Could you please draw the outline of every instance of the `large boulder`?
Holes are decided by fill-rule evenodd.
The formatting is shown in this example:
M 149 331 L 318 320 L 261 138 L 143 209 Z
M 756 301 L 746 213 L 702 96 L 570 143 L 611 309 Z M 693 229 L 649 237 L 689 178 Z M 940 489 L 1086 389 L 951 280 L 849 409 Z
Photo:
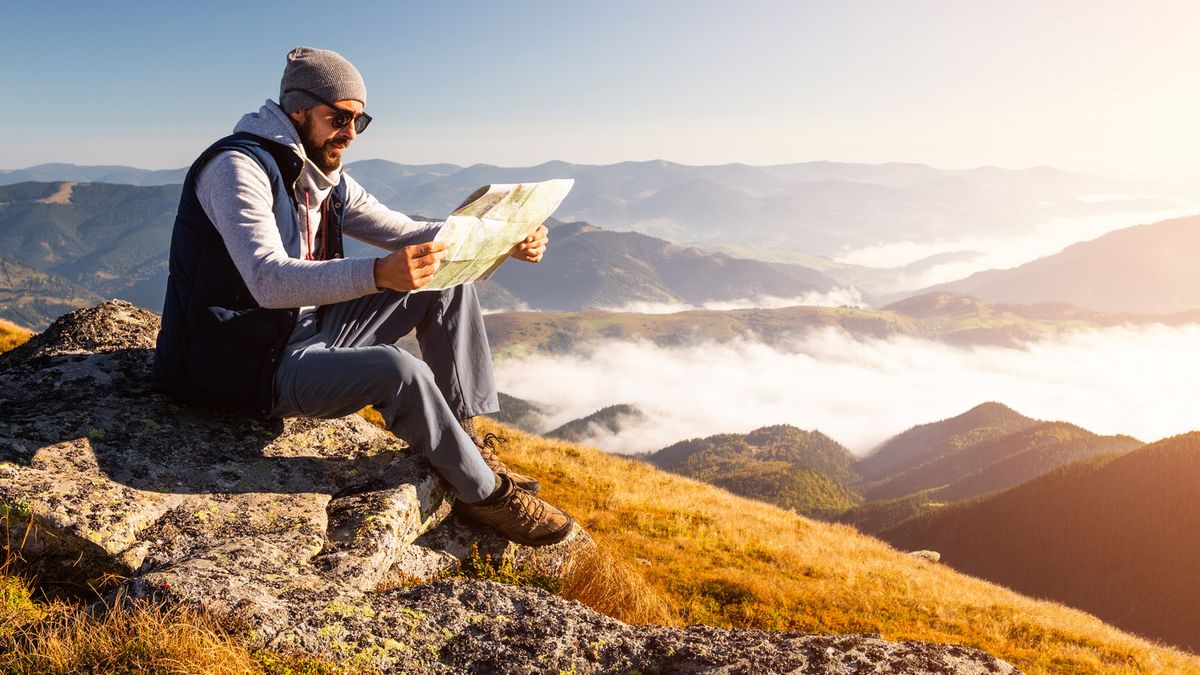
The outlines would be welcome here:
M 0 356 L 0 515 L 8 515 L 9 545 L 48 576 L 123 577 L 121 595 L 197 604 L 237 625 L 251 628 L 254 638 L 270 648 L 297 648 L 361 666 L 399 672 L 601 672 L 635 669 L 645 672 L 847 672 L 1014 672 L 1010 666 L 976 650 L 915 643 L 898 644 L 867 637 L 822 637 L 702 628 L 631 627 L 543 591 L 464 579 L 437 579 L 474 549 L 552 574 L 565 574 L 575 551 L 593 544 L 581 528 L 560 545 L 535 550 L 512 545 L 451 515 L 447 488 L 425 461 L 396 438 L 355 416 L 332 420 L 290 419 L 272 426 L 173 401 L 149 390 L 149 376 L 158 316 L 117 301 L 67 314 L 24 346 Z

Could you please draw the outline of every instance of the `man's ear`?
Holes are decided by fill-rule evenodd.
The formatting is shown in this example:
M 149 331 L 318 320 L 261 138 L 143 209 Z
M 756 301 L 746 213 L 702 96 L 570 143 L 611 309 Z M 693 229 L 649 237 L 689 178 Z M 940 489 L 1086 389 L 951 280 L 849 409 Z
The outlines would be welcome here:
M 301 109 L 292 112 L 288 114 L 294 123 L 298 125 L 302 123 L 305 118 L 306 109 Z

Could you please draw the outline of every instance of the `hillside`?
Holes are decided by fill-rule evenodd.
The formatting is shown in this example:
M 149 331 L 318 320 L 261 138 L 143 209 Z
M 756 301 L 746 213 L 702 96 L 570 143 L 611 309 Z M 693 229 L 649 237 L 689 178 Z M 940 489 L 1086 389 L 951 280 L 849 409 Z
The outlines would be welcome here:
M 1123 455 L 1075 464 L 988 498 L 949 507 L 886 531 L 880 536 L 900 547 L 937 549 L 946 563 L 963 572 L 999 583 L 1028 595 L 1047 598 L 1089 611 L 1121 628 L 1196 651 L 1200 648 L 1200 633 L 1196 628 L 1200 612 L 1200 578 L 1194 572 L 1200 564 L 1200 539 L 1192 535 L 1200 526 L 1200 504 L 1194 494 L 1200 479 L 1200 432 L 1160 441 Z
M 101 297 L 77 285 L 58 275 L 29 267 L 0 256 L 0 318 L 40 330 L 61 314 L 83 307 L 96 304 L 102 301 Z
M 926 463 L 957 452 L 966 446 L 980 441 L 995 439 L 1033 426 L 1036 422 L 999 403 L 990 402 L 979 405 L 960 415 L 948 419 L 916 426 L 888 440 L 862 459 L 859 465 L 859 471 L 865 481 L 871 482 L 904 472 Z
M 929 289 L 969 294 L 990 302 L 1026 303 L 1065 302 L 1096 311 L 1154 313 L 1169 313 L 1200 308 L 1200 269 L 1195 265 L 1194 252 L 1200 249 L 1200 215 L 1122 229 L 1090 241 L 1072 245 L 1059 253 L 1012 269 L 981 272 L 964 279 Z
M 32 332 L 22 327 L 4 320 L 0 319 L 0 354 L 14 348 L 25 342 L 32 336 Z
M 891 640 L 915 639 L 975 645 L 1031 673 L 1092 672 L 1200 672 L 1200 659 L 1128 636 L 1077 610 L 1022 596 L 1006 589 L 903 554 L 844 525 L 817 523 L 771 505 L 738 497 L 712 486 L 656 469 L 637 459 L 608 455 L 594 449 L 528 435 L 507 427 L 487 426 L 510 438 L 503 451 L 514 468 L 544 477 L 544 496 L 569 510 L 602 545 L 628 560 L 643 559 L 642 574 L 681 611 L 681 622 L 813 632 L 876 632 Z
M 618 404 L 608 406 L 586 416 L 567 422 L 544 434 L 548 437 L 575 442 L 583 442 L 599 433 L 616 433 L 623 427 L 631 422 L 635 423 L 645 418 L 645 413 L 635 405 L 627 404 Z
M 967 441 L 955 450 L 871 485 L 864 493 L 871 500 L 894 499 L 929 490 L 930 498 L 941 501 L 956 501 L 1011 487 L 1069 463 L 1105 454 L 1125 452 L 1141 446 L 1142 442 L 1127 436 L 1100 436 L 1065 422 L 1041 422 L 999 437 Z M 963 441 L 963 435 L 958 435 L 955 440 Z M 976 429 L 982 435 L 987 431 Z
M 854 469 L 855 458 L 847 449 L 818 431 L 804 431 L 788 425 L 776 425 L 755 430 L 747 434 L 723 434 L 680 442 L 646 456 L 647 461 L 660 468 L 727 489 L 736 494 L 771 503 L 812 517 L 827 518 L 832 517 L 861 502 L 862 497 L 849 487 L 857 478 Z
M 0 186 L 0 250 L 21 265 L 57 275 L 99 296 L 121 298 L 156 311 L 160 310 L 164 293 L 171 230 L 179 200 L 180 185 L 145 187 L 98 183 L 28 183 Z
M 639 302 L 700 304 L 705 302 L 755 299 L 767 296 L 792 298 L 815 291 L 828 291 L 836 285 L 832 279 L 805 267 L 741 259 L 692 247 L 679 247 L 664 240 L 632 232 L 604 231 L 585 222 L 554 226 L 551 236 L 553 254 L 537 265 L 506 264 L 490 280 L 535 309 L 565 311 L 621 307 Z

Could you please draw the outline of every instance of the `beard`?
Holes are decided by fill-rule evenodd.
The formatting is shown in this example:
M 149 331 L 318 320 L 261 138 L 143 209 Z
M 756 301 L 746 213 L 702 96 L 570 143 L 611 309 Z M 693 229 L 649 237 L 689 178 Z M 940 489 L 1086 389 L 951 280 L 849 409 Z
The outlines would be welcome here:
M 311 124 L 306 117 L 303 122 L 297 124 L 298 129 L 306 155 L 317 167 L 327 174 L 334 172 L 341 167 L 341 153 L 336 151 L 336 147 L 348 142 L 348 139 L 339 135 L 322 141 L 314 137 Z

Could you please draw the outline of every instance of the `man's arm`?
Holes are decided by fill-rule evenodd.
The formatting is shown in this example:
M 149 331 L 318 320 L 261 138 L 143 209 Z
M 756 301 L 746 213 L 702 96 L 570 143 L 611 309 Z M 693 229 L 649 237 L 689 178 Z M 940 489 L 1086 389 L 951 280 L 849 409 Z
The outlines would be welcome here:
M 371 195 L 344 170 L 343 179 L 346 183 L 346 194 L 347 204 L 343 227 L 344 234 L 387 250 L 396 251 L 405 247 L 432 241 L 443 223 L 416 221 L 401 213 L 388 208 Z
M 284 308 L 332 304 L 377 292 L 374 259 L 343 259 L 324 261 L 307 261 L 289 257 L 285 251 L 272 209 L 273 195 L 266 172 L 254 159 L 240 152 L 228 151 L 215 156 L 199 173 L 196 184 L 197 196 L 204 210 L 219 232 L 234 263 L 252 296 L 264 308 Z

